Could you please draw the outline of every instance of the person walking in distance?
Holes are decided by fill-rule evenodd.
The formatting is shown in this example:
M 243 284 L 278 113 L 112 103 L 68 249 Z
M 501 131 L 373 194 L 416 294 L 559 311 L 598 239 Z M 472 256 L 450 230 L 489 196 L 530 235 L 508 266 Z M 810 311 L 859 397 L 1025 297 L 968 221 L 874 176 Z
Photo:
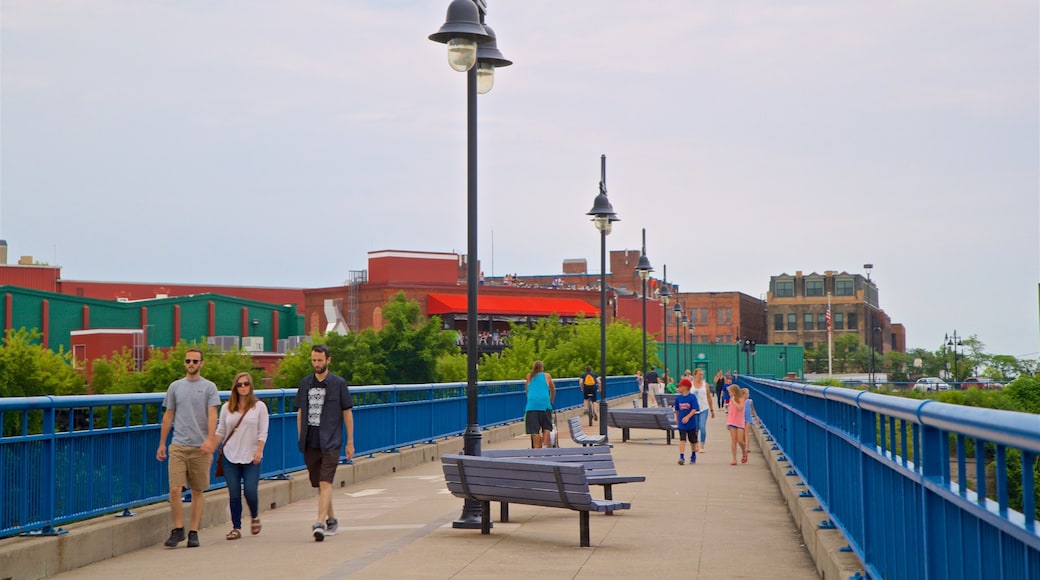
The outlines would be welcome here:
M 225 536 L 228 541 L 242 538 L 242 503 L 243 487 L 246 501 L 251 517 L 251 534 L 259 534 L 262 526 L 259 517 L 258 489 L 261 463 L 269 425 L 269 414 L 266 405 L 256 397 L 251 375 L 247 372 L 239 372 L 234 379 L 229 401 L 221 409 L 216 434 L 217 438 L 223 442 L 217 461 L 223 462 L 224 477 L 229 495 L 229 505 L 233 529 Z
M 744 400 L 739 386 L 732 383 L 729 387 L 730 400 L 728 404 L 727 417 L 727 428 L 730 434 L 731 440 L 731 448 L 732 460 L 730 465 L 736 465 L 737 457 L 737 447 L 739 446 L 742 451 L 741 463 L 747 463 L 748 455 L 744 433 L 745 429 L 744 414 Z
M 550 415 L 555 395 L 555 387 L 552 377 L 544 371 L 544 366 L 542 360 L 536 360 L 526 378 L 525 385 L 526 402 L 525 413 L 525 432 L 530 435 L 533 448 L 551 447 L 552 419 Z
M 679 465 L 685 465 L 685 448 L 687 439 L 691 444 L 690 464 L 695 464 L 697 459 L 696 455 L 698 448 L 697 440 L 698 422 L 697 418 L 699 409 L 698 397 L 690 393 L 691 383 L 689 379 L 684 378 L 679 382 L 678 393 L 675 399 L 674 408 L 679 440 Z
M 338 521 L 335 515 L 332 499 L 332 486 L 339 463 L 344 427 L 346 432 L 345 454 L 348 461 L 354 456 L 352 398 L 346 380 L 329 371 L 330 355 L 327 345 L 314 345 L 311 350 L 311 363 L 314 373 L 301 379 L 296 397 L 298 436 L 298 445 L 303 454 L 312 487 L 318 488 L 319 495 L 317 519 L 312 528 L 313 540 L 320 542 L 338 532 Z
M 219 395 L 215 384 L 200 375 L 204 363 L 202 350 L 193 348 L 186 351 L 184 362 L 186 375 L 170 384 L 163 402 L 165 409 L 162 419 L 159 445 L 155 456 L 160 463 L 169 459 L 168 474 L 170 508 L 173 528 L 164 546 L 175 547 L 187 537 L 187 547 L 200 546 L 198 536 L 205 500 L 204 491 L 209 485 L 210 469 L 216 444 L 217 408 L 220 404 Z M 182 493 L 186 484 L 192 493 L 190 526 L 186 537 L 184 527 Z M 167 442 L 172 426 L 173 436 L 167 451 Z
M 701 452 L 705 451 L 706 432 L 707 420 L 710 414 L 713 419 L 715 414 L 714 407 L 714 399 L 709 392 L 709 387 L 704 378 L 704 370 L 698 367 L 693 373 L 692 386 L 690 392 L 696 396 L 699 407 L 697 418 L 699 437 L 699 448 L 695 442 L 695 448 Z
M 722 406 L 723 392 L 725 388 L 725 378 L 722 370 L 720 368 L 714 377 L 715 387 L 713 393 L 716 398 L 716 402 L 715 406 L 721 410 Z
M 655 367 L 651 365 L 650 371 L 644 376 L 644 388 L 647 392 L 647 396 L 655 394 L 655 390 L 659 381 L 659 377 Z

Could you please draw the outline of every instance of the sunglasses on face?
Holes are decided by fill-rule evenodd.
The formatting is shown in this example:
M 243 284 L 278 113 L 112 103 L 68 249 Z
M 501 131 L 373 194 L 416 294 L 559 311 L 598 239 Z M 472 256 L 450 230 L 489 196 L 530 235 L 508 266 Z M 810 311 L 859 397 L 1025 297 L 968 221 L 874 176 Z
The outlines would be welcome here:
M 245 381 L 243 382 L 239 382 L 235 383 L 235 387 L 250 386 L 253 384 L 249 381 Z
M 198 364 L 200 361 L 200 359 L 193 359 L 187 358 L 184 360 L 185 364 Z

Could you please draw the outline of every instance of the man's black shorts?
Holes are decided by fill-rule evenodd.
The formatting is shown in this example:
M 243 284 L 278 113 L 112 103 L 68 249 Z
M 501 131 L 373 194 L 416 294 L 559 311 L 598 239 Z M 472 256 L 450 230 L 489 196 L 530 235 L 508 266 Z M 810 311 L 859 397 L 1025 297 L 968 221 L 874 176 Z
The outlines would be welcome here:
M 526 433 L 530 435 L 539 435 L 544 431 L 552 431 L 552 421 L 549 411 L 527 411 L 525 417 Z
M 310 447 L 306 447 L 304 451 L 305 464 L 308 470 L 311 486 L 317 488 L 321 482 L 333 483 L 338 466 L 340 454 L 338 450 L 323 452 L 322 450 Z

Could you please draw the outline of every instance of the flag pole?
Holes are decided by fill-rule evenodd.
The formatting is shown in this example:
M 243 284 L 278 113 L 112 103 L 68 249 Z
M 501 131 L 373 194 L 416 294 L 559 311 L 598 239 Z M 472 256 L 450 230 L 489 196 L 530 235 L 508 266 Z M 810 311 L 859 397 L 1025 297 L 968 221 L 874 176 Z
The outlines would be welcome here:
M 831 293 L 827 292 L 827 311 L 826 315 L 828 343 L 828 377 L 833 377 L 832 368 L 832 333 L 831 310 Z

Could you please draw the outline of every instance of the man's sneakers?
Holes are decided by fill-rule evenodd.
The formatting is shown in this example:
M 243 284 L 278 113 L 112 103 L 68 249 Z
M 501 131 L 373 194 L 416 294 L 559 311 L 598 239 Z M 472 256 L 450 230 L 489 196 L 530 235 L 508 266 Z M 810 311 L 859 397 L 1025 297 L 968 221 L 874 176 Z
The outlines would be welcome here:
M 697 456 L 696 453 L 692 453 L 690 459 L 690 464 L 695 464 L 697 460 Z
M 685 463 L 684 455 L 682 454 L 681 453 L 678 461 L 678 465 L 684 465 Z
M 315 523 L 312 527 L 313 537 L 316 542 L 321 542 L 325 540 L 326 530 L 324 525 L 320 523 Z
M 338 519 L 330 517 L 326 519 L 326 527 L 325 536 L 331 536 L 336 535 L 338 528 Z
M 188 532 L 187 544 L 186 545 L 190 548 L 195 547 L 199 547 L 200 545 L 197 531 L 192 530 Z
M 183 527 L 179 528 L 174 528 L 171 532 L 169 538 L 165 541 L 164 545 L 171 548 L 176 547 L 179 543 L 185 539 L 185 535 L 184 528 Z

